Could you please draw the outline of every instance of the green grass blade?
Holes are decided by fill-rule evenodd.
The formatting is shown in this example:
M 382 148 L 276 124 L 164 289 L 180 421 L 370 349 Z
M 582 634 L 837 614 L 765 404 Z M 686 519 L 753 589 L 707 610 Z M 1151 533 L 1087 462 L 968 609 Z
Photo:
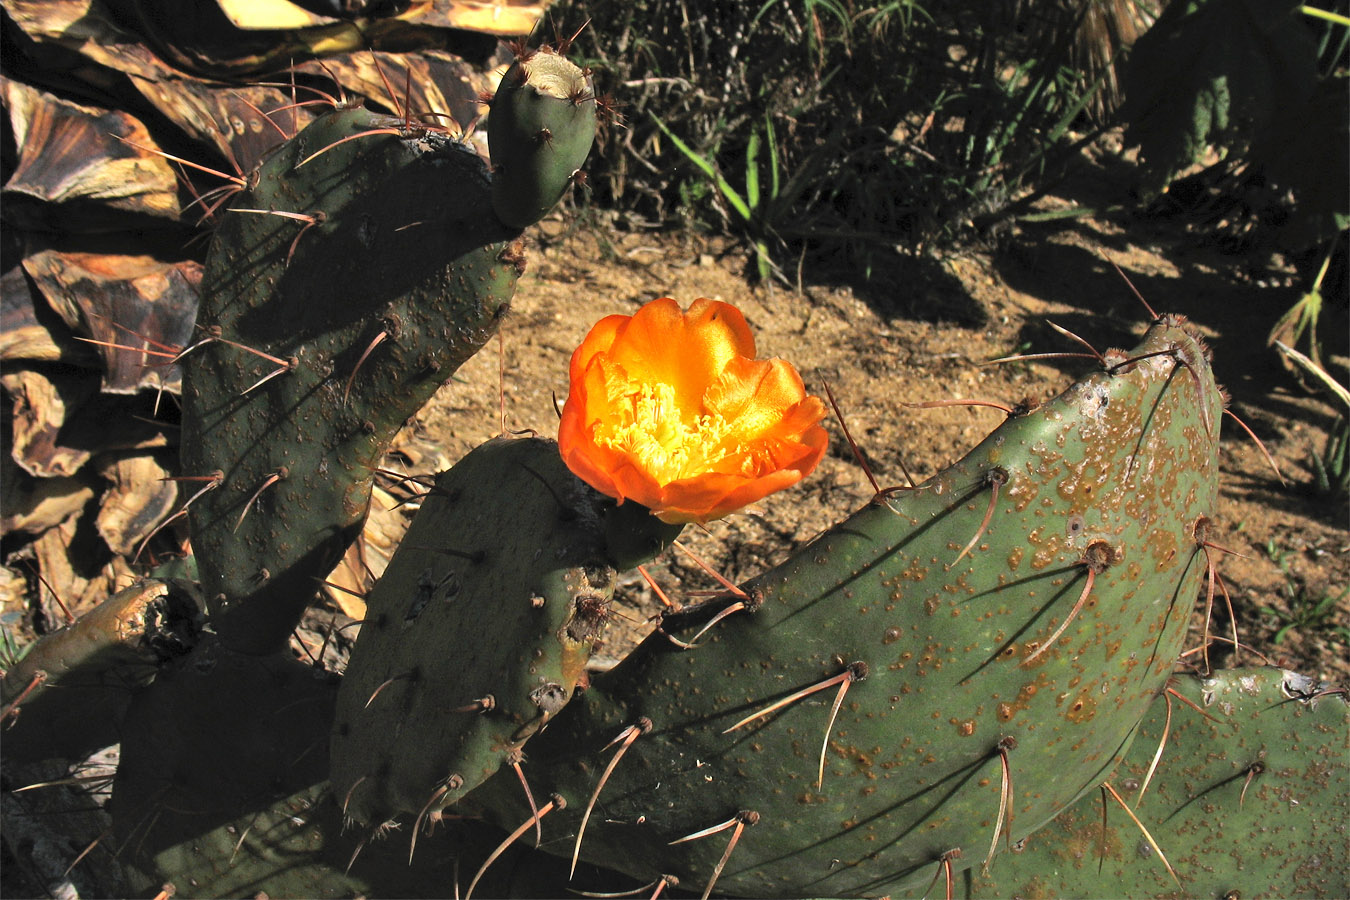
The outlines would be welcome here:
M 779 195 L 780 187 L 780 173 L 778 159 L 778 152 L 772 118 L 767 113 L 765 118 L 766 128 L 766 138 L 769 153 L 771 181 L 770 188 L 770 201 L 776 201 Z
M 760 205 L 760 191 L 758 157 L 760 145 L 760 137 L 758 131 L 753 131 L 746 148 L 746 198 L 749 209 L 753 211 L 758 209 Z
M 1301 5 L 1300 12 L 1311 17 L 1322 19 L 1339 25 L 1350 26 L 1350 18 L 1331 11 L 1325 10 L 1307 5 Z
M 698 154 L 677 136 L 658 118 L 652 113 L 652 119 L 658 127 L 687 158 L 709 178 L 741 217 L 748 223 L 751 219 L 751 211 L 745 200 L 725 179 L 708 160 Z

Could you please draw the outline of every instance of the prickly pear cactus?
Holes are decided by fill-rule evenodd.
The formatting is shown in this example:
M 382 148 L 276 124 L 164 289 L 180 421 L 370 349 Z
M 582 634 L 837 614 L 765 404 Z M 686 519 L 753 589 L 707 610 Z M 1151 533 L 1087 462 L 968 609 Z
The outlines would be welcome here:
M 596 133 L 597 100 L 589 74 L 546 45 L 535 51 L 523 51 L 503 76 L 488 119 L 488 134 L 494 171 L 493 202 L 498 215 L 505 223 L 523 228 L 541 219 L 557 202 L 576 177 L 589 152 Z
M 624 521 L 620 551 L 628 565 L 643 561 L 632 556 L 643 527 L 609 501 L 567 471 L 553 440 L 496 438 L 473 451 L 437 480 L 387 570 L 367 599 L 367 614 L 343 682 L 332 744 L 332 780 L 349 818 L 375 826 L 403 812 L 433 817 L 507 764 L 520 762 L 524 743 L 548 724 L 570 700 L 607 620 L 615 582 L 614 521 Z M 680 530 L 646 515 L 645 559 L 654 556 Z
M 225 642 L 246 652 L 269 653 L 283 644 L 315 590 L 315 579 L 330 569 L 364 523 L 374 470 L 394 433 L 494 332 L 525 263 L 515 232 L 493 214 L 489 173 L 474 152 L 444 136 L 360 109 L 336 109 L 281 145 L 253 175 L 214 239 L 203 279 L 198 346 L 189 352 L 185 369 L 182 467 L 186 475 L 217 480 L 191 507 L 192 538 L 214 626 Z
M 428 888 L 433 884 L 451 885 L 453 878 L 453 857 L 434 860 L 424 854 L 417 869 L 409 869 L 406 851 L 387 842 L 373 842 L 353 859 L 358 842 L 342 838 L 341 817 L 327 782 L 320 782 L 258 808 L 248 810 L 182 842 L 159 848 L 150 860 L 141 862 L 145 872 L 132 874 L 132 885 L 148 896 L 167 881 L 175 886 L 177 896 L 225 897 L 256 896 L 260 890 L 270 897 L 347 897 L 371 894 L 406 897 L 434 895 Z
M 1102 799 L 1095 790 L 994 865 L 992 872 L 962 885 L 964 897 L 1058 896 L 1063 897 L 1350 897 L 1350 860 L 1345 851 L 1350 828 L 1350 709 L 1344 689 L 1333 690 L 1295 673 L 1272 667 L 1219 671 L 1211 677 L 1180 676 L 1153 703 L 1125 760 L 1109 781 L 1148 829 L 1148 838 L 1113 801 L 1107 801 L 1107 826 L 1103 832 Z M 1149 838 L 1176 870 L 1173 880 Z
M 580 856 L 649 881 L 671 872 L 684 883 L 752 896 L 874 896 L 926 884 L 938 874 L 979 865 L 993 847 L 1029 834 L 1106 777 L 1124 753 L 1138 722 L 1172 671 L 1205 567 L 1192 530 L 1215 509 L 1218 423 L 1222 405 L 1203 347 L 1175 318 L 1156 322 L 1135 351 L 1108 353 L 1106 367 L 1039 408 L 1011 418 L 960 461 L 917 488 L 875 501 L 733 596 L 676 618 L 577 699 L 531 746 L 535 791 L 560 793 L 568 805 L 549 820 L 554 852 L 571 853 L 580 821 L 614 752 L 601 749 L 622 735 L 624 752 L 596 799 Z M 466 801 L 505 823 L 521 821 L 523 799 L 499 776 Z

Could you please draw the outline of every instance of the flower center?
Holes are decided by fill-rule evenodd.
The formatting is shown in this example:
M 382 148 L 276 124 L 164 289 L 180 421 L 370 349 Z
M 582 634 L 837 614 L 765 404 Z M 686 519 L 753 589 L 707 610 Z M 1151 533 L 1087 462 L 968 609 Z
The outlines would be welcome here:
M 722 415 L 715 413 L 685 416 L 676 403 L 673 386 L 662 383 L 637 385 L 613 408 L 614 415 L 596 423 L 595 439 L 597 444 L 629 454 L 640 462 L 642 468 L 663 484 L 708 472 L 728 457 L 747 453 L 747 448 L 731 434 L 732 426 Z

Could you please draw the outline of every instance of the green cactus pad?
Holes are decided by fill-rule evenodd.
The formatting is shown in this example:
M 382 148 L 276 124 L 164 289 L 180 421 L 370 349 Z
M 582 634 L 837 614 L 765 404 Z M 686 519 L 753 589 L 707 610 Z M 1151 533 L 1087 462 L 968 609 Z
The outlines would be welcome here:
M 572 696 L 607 619 L 616 573 L 606 542 L 606 518 L 613 505 L 566 470 L 553 440 L 495 439 L 474 450 L 437 480 L 385 573 L 367 599 L 367 614 L 343 682 L 333 741 L 332 779 L 352 819 L 375 825 L 402 813 L 433 815 L 491 776 L 562 709 Z M 649 515 L 652 536 L 666 536 L 670 528 Z M 624 532 L 630 539 L 636 526 L 630 517 Z M 534 777 L 533 765 L 524 765 L 527 777 Z
M 1000 747 L 1006 749 L 1012 778 L 1011 836 L 1019 839 L 1058 814 L 1112 771 L 1154 696 L 1170 676 L 1206 566 L 1194 524 L 1215 510 L 1220 399 L 1202 346 L 1172 318 L 1157 322 L 1132 354 L 1108 353 L 1107 366 L 1036 410 L 1012 418 L 961 460 L 919 487 L 869 505 L 733 596 L 666 622 L 665 631 L 687 644 L 716 612 L 740 605 L 685 651 L 659 633 L 602 677 L 530 746 L 540 792 L 559 792 L 568 807 L 550 820 L 553 850 L 566 853 L 609 754 L 600 749 L 645 716 L 654 728 L 631 744 L 599 797 L 581 848 L 582 858 L 627 871 L 644 882 L 674 872 L 686 887 L 709 883 L 734 833 L 741 832 L 717 882 L 717 891 L 754 896 L 875 896 L 929 883 L 948 851 L 960 850 L 953 871 L 981 864 L 993 839 L 1003 789 Z M 518 799 L 500 776 L 468 799 L 503 823 L 519 813 Z M 824 689 L 725 734 L 740 720 L 811 685 Z M 672 841 L 724 824 L 716 835 L 671 845 Z M 816 784 L 821 744 L 827 744 L 823 784 Z M 832 708 L 845 684 L 848 688 L 827 735 Z M 1082 598 L 1082 607 L 1053 642 L 1049 642 Z
M 1350 897 L 1350 858 L 1345 851 L 1350 828 L 1350 708 L 1343 690 L 1322 694 L 1329 687 L 1276 667 L 1218 671 L 1212 677 L 1180 676 L 1171 685 L 1181 697 L 1159 697 L 1154 702 L 1125 761 L 1108 780 L 1132 807 L 1176 872 L 1179 884 L 1170 876 L 1145 837 L 1113 800 L 1107 803 L 1107 826 L 1103 845 L 1102 799 L 1095 790 L 1024 842 L 1023 848 L 996 861 L 989 876 L 963 880 L 960 897 L 1086 897 L 1175 898 Z M 1152 780 L 1147 777 L 1165 730 L 1168 737 Z M 1212 719 L 1185 705 L 1186 698 Z
M 425 881 L 449 887 L 453 879 L 453 857 L 424 858 L 416 870 L 408 868 L 406 854 L 386 841 L 371 841 L 348 867 L 359 840 L 353 836 L 342 836 L 341 815 L 327 782 L 321 782 L 276 800 L 261 810 L 251 810 L 187 840 L 160 848 L 150 860 L 140 862 L 144 877 L 132 883 L 148 896 L 166 882 L 173 884 L 179 897 L 242 897 L 251 896 L 333 898 L 360 896 L 436 896 L 436 890 L 414 890 Z
M 163 667 L 160 677 L 134 699 L 127 715 L 111 809 L 119 858 L 125 865 L 131 896 L 150 896 L 171 882 L 178 897 L 451 897 L 502 836 L 480 822 L 446 822 L 436 835 L 423 835 L 416 859 L 409 863 L 407 841 L 392 838 L 386 828 L 352 829 L 340 810 L 344 797 L 327 782 L 330 737 L 337 694 L 336 677 L 282 655 L 263 657 L 236 653 L 207 637 L 191 654 Z M 564 861 L 535 859 L 512 870 L 511 855 L 483 879 L 482 892 L 494 896 L 559 896 L 565 875 Z
M 147 897 L 166 883 L 173 883 L 177 897 L 349 898 L 359 896 L 416 897 L 449 897 L 454 889 L 457 848 L 440 835 L 426 843 L 432 852 L 421 855 L 411 867 L 403 843 L 375 836 L 363 842 L 357 835 L 343 833 L 341 811 L 326 780 L 279 799 L 262 809 L 251 810 L 191 838 L 159 849 L 152 859 L 142 862 L 141 878 L 131 881 Z
M 488 134 L 493 167 L 493 205 L 500 219 L 512 227 L 523 228 L 538 221 L 557 203 L 588 155 L 596 133 L 596 99 L 589 74 L 546 46 L 518 59 L 503 76 L 488 116 Z
M 214 627 L 225 641 L 243 651 L 267 654 L 281 647 L 325 574 L 364 523 L 374 470 L 394 433 L 495 332 L 524 264 L 523 248 L 492 213 L 488 172 L 474 152 L 441 135 L 359 109 L 340 109 L 326 114 L 276 150 L 254 175 L 215 236 L 203 279 L 198 338 L 207 341 L 185 358 L 182 468 L 187 476 L 221 475 L 219 487 L 203 494 L 191 507 L 192 538 Z M 309 217 L 305 221 L 264 211 Z

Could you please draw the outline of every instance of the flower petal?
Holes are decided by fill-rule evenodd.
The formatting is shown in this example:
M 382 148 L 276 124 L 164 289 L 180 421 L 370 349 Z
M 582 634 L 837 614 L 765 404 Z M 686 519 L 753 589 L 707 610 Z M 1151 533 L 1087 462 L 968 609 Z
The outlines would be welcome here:
M 609 352 L 617 337 L 631 317 L 620 315 L 610 315 L 597 322 L 588 333 L 583 341 L 572 354 L 569 369 L 570 382 L 574 385 L 578 382 L 596 354 Z
M 748 480 L 741 476 L 715 473 L 710 473 L 671 483 L 665 487 L 662 506 L 654 507 L 654 511 L 661 520 L 672 524 L 692 522 L 707 522 L 727 515 L 763 498 L 776 491 L 790 486 L 801 479 L 803 473 L 791 470 L 779 470 L 757 479 Z
M 644 381 L 668 384 L 674 388 L 677 402 L 684 409 L 695 410 L 704 389 L 736 357 L 754 357 L 755 341 L 740 311 L 727 303 L 700 298 L 685 313 L 671 298 L 661 298 L 647 304 L 638 311 L 615 339 L 612 355 L 615 360 Z
M 598 439 L 598 435 L 612 435 L 633 403 L 633 396 L 639 388 L 622 367 L 612 361 L 608 353 L 601 351 L 593 354 L 580 378 L 574 378 L 559 426 L 559 443 L 565 463 L 580 478 L 602 493 L 622 501 L 630 497 L 645 506 L 660 502 L 661 485 L 640 455 L 627 448 Z
M 756 438 L 779 425 L 790 410 L 807 396 L 802 380 L 794 368 L 781 359 L 759 360 L 740 358 L 731 361 L 703 395 L 703 407 L 708 412 L 720 415 L 734 425 L 735 433 L 743 440 Z
M 796 483 L 813 471 L 823 457 L 828 445 L 828 433 L 820 426 L 809 426 L 798 440 L 767 439 L 758 449 L 764 458 L 760 474 L 749 476 L 737 468 L 737 461 L 729 459 L 725 462 L 729 470 L 715 471 L 674 481 L 664 487 L 661 504 L 653 507 L 661 519 L 670 523 L 687 522 L 706 522 L 726 515 Z M 810 397 L 806 399 L 819 402 L 818 398 Z
M 827 434 L 819 424 L 827 414 L 824 402 L 817 396 L 807 396 L 784 413 L 780 420 L 771 427 L 772 435 L 780 438 L 795 439 L 819 448 L 822 454 L 828 442 Z

